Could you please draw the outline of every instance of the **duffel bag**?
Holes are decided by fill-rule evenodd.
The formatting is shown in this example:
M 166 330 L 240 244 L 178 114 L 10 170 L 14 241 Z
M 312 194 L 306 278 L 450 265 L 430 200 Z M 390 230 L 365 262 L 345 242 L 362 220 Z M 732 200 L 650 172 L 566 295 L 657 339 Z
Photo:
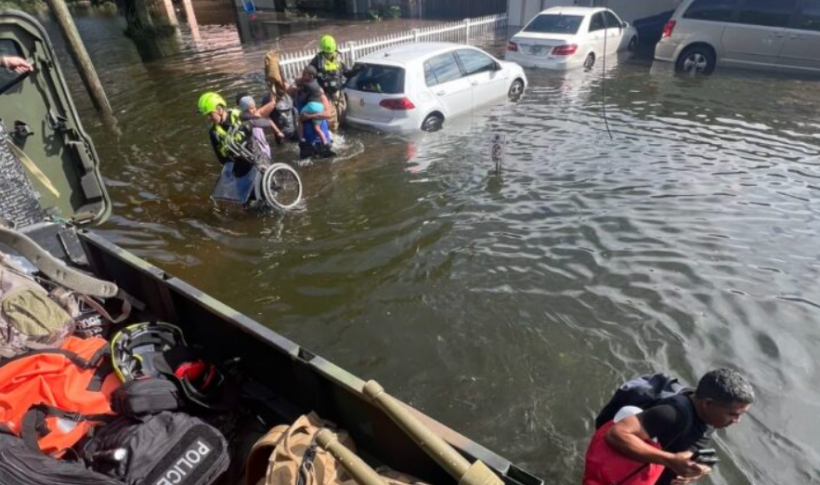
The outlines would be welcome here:
M 9 358 L 33 349 L 38 349 L 59 347 L 74 328 L 74 317 L 79 313 L 76 304 L 72 306 L 64 306 L 55 301 L 46 290 L 5 254 L 0 253 L 0 357 Z
M 127 485 L 210 485 L 229 467 L 229 454 L 226 440 L 218 430 L 198 419 L 183 413 L 162 412 L 158 414 L 139 418 L 122 416 L 101 428 L 81 446 L 80 455 L 90 469 L 122 481 Z
M 339 462 L 331 455 L 316 444 L 314 437 L 321 430 L 327 428 L 332 430 L 337 436 L 340 443 L 355 452 L 355 446 L 347 432 L 337 429 L 333 423 L 322 419 L 313 413 L 299 417 L 292 425 L 280 425 L 273 428 L 254 445 L 248 459 L 246 474 L 246 485 L 338 485 L 352 480 Z
M 0 485 L 123 485 L 116 480 L 88 469 L 82 463 L 55 459 L 29 449 L 25 445 L 21 439 L 8 435 L 0 434 Z
M 128 317 L 134 304 L 141 305 L 112 283 L 97 279 L 67 265 L 53 256 L 27 236 L 0 224 L 0 243 L 12 248 L 47 278 L 35 277 L 13 261 L 8 255 L 0 252 L 0 358 L 10 358 L 34 349 L 55 348 L 60 347 L 67 336 L 72 334 L 76 326 L 75 318 L 80 318 L 80 302 L 85 307 L 110 323 L 120 323 Z M 103 301 L 118 300 L 122 306 L 116 318 L 109 314 L 99 300 Z
M 249 455 L 246 470 L 246 485 L 359 485 L 336 458 L 317 444 L 315 437 L 322 429 L 330 429 L 336 436 L 339 442 L 355 454 L 355 446 L 352 439 L 346 431 L 338 429 L 334 424 L 319 417 L 312 412 L 299 418 L 291 425 L 280 425 L 273 428 L 254 445 Z M 376 470 L 386 485 L 427 485 L 415 477 L 382 466 Z
M 111 394 L 121 383 L 111 371 L 108 359 L 109 349 L 106 341 L 98 338 L 84 339 L 69 337 L 61 348 L 33 351 L 7 361 L 0 366 L 0 425 L 13 434 L 21 437 L 30 449 L 58 457 L 84 437 L 93 426 L 112 418 L 110 403 Z

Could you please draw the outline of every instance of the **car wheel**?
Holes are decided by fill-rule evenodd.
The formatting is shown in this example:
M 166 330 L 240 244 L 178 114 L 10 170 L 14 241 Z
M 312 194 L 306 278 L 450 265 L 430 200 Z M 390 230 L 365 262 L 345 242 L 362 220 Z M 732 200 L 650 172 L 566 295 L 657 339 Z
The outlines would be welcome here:
M 710 48 L 706 46 L 694 46 L 685 50 L 678 59 L 676 65 L 676 71 L 694 76 L 711 74 L 714 70 L 716 65 L 716 57 L 714 51 Z
M 588 69 L 587 70 L 591 69 L 594 65 L 596 60 L 595 55 L 594 53 L 590 53 L 586 58 L 583 64 L 584 69 Z
M 509 99 L 513 101 L 517 101 L 521 98 L 524 93 L 525 86 L 523 81 L 520 79 L 516 79 L 512 84 L 508 92 Z
M 637 41 L 638 41 L 637 37 L 633 36 L 630 40 L 627 48 L 628 52 L 633 52 L 636 50 L 637 46 Z
M 421 129 L 427 132 L 434 132 L 438 131 L 442 128 L 444 120 L 442 116 L 438 114 L 431 114 L 423 121 Z

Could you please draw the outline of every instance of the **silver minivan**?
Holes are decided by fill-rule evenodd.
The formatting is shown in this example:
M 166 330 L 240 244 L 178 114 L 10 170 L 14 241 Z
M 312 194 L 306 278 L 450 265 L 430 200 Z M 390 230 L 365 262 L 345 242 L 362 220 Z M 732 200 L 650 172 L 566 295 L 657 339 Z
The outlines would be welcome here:
M 674 63 L 676 71 L 694 74 L 711 74 L 717 65 L 785 72 L 820 73 L 820 0 L 684 0 L 665 27 L 662 38 L 656 47 L 655 60 Z

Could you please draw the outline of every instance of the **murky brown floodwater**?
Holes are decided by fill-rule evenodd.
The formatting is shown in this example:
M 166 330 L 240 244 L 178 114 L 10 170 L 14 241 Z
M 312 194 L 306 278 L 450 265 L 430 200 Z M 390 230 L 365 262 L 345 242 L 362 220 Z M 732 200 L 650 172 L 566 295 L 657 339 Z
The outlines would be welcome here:
M 817 242 L 820 230 L 820 86 L 819 81 L 725 72 L 708 79 L 678 79 L 635 61 L 614 66 L 607 72 L 608 108 L 614 140 L 608 138 L 601 120 L 600 72 L 562 75 L 531 71 L 530 91 L 520 104 L 504 104 L 449 123 L 441 133 L 395 138 L 347 130 L 339 159 L 300 168 L 308 193 L 303 209 L 284 216 L 257 217 L 211 203 L 208 196 L 219 169 L 207 143 L 205 121 L 193 112 L 199 93 L 215 88 L 228 94 L 258 89 L 267 42 L 241 45 L 233 28 L 203 26 L 198 47 L 186 35 L 167 59 L 144 63 L 112 19 L 83 19 L 79 24 L 120 121 L 122 136 L 116 139 L 100 125 L 72 76 L 87 128 L 97 142 L 116 212 L 102 232 L 109 238 L 366 379 L 374 377 L 419 408 L 555 484 L 578 484 L 592 416 L 617 384 L 636 374 L 667 368 L 691 382 L 709 368 L 727 364 L 746 370 L 761 398 L 748 420 L 717 439 L 723 460 L 710 482 L 717 484 L 799 484 L 820 482 L 820 368 L 820 261 Z M 495 133 L 507 134 L 508 148 L 502 174 L 493 174 L 488 158 L 488 138 Z M 277 149 L 278 160 L 295 160 L 294 148 Z

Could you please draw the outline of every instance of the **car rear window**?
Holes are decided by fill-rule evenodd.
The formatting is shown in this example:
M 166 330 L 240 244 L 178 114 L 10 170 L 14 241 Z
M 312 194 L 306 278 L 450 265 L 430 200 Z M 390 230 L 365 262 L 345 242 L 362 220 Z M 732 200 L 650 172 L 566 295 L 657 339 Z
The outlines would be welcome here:
M 433 57 L 424 64 L 425 72 L 425 78 L 427 86 L 433 86 L 455 80 L 461 78 L 462 74 L 453 52 L 450 52 Z
M 731 21 L 733 13 L 738 4 L 738 0 L 695 0 L 684 14 L 684 18 L 690 19 L 714 21 Z
M 346 84 L 347 88 L 358 91 L 388 94 L 403 94 L 405 83 L 405 69 L 398 67 L 373 64 L 364 64 L 360 63 L 355 65 L 352 73 Z
M 584 16 L 548 14 L 544 14 L 536 17 L 524 28 L 524 32 L 537 33 L 572 34 L 577 33 L 583 20 Z
M 495 71 L 497 65 L 495 61 L 488 56 L 480 52 L 466 49 L 457 50 L 457 55 L 467 76 L 490 71 Z

